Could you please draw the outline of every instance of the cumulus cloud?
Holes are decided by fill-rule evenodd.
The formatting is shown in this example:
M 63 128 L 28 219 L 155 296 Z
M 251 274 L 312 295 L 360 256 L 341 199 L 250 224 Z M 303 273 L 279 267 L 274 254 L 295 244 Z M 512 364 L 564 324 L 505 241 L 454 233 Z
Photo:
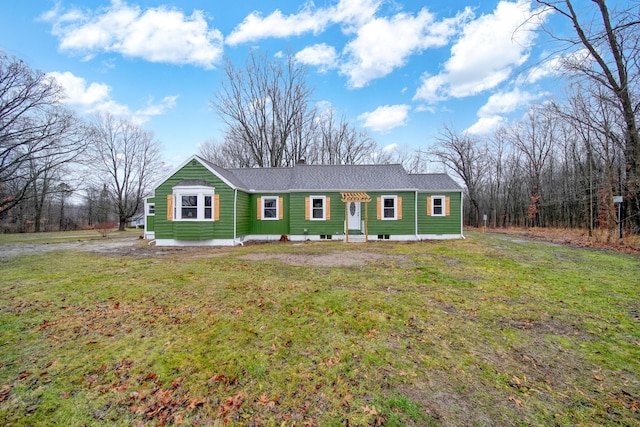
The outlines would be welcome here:
M 339 24 L 343 26 L 343 31 L 350 33 L 373 17 L 383 0 L 340 0 L 337 5 L 323 8 L 315 8 L 313 3 L 308 3 L 296 13 L 285 15 L 279 9 L 264 17 L 260 12 L 255 11 L 249 14 L 226 38 L 226 43 L 230 45 L 253 42 L 267 38 L 283 38 L 301 35 L 307 33 L 319 34 L 332 24 Z
M 489 134 L 502 125 L 506 123 L 506 119 L 502 116 L 496 115 L 497 116 L 486 117 L 482 117 L 475 123 L 464 131 L 467 133 L 473 135 L 484 135 Z
M 583 48 L 570 52 L 565 55 L 557 55 L 552 57 L 533 67 L 525 74 L 523 78 L 518 79 L 518 84 L 531 84 L 548 77 L 556 77 L 565 71 L 577 67 L 584 67 L 585 63 L 594 61 L 588 50 Z
M 386 105 L 379 107 L 373 111 L 364 113 L 358 116 L 358 120 L 362 121 L 362 126 L 378 132 L 385 132 L 397 127 L 406 125 L 410 109 L 410 105 Z
M 278 9 L 265 17 L 260 13 L 255 10 L 245 18 L 242 23 L 238 25 L 226 39 L 226 43 L 233 46 L 239 44 L 258 40 L 269 37 L 278 38 L 300 35 L 309 32 L 316 34 L 324 30 L 326 26 L 330 21 L 330 17 L 325 10 L 314 10 L 307 6 L 297 14 L 285 15 Z
M 386 76 L 395 69 L 404 65 L 410 55 L 417 54 L 428 48 L 445 46 L 457 32 L 462 22 L 472 15 L 471 9 L 467 8 L 452 18 L 439 20 L 424 7 L 417 14 L 399 13 L 386 17 L 375 16 L 383 2 L 379 0 L 341 0 L 337 5 L 316 9 L 312 2 L 307 4 L 295 14 L 285 14 L 277 10 L 265 16 L 258 12 L 252 12 L 226 37 L 226 43 L 230 45 L 252 42 L 266 38 L 285 38 L 309 33 L 318 34 L 324 31 L 331 25 L 339 25 L 343 33 L 352 38 L 348 42 L 340 54 L 324 45 L 313 45 L 300 51 L 301 62 L 320 66 L 322 71 L 333 67 L 340 60 L 340 72 L 348 77 L 348 85 L 356 88 L 365 86 L 372 80 Z M 316 60 L 312 55 L 317 53 L 324 55 Z
M 455 33 L 458 26 L 471 12 L 468 8 L 455 17 L 438 22 L 433 14 L 424 8 L 416 15 L 400 13 L 388 18 L 375 18 L 360 27 L 355 38 L 347 44 L 343 52 L 348 58 L 341 68 L 341 72 L 349 77 L 349 85 L 356 88 L 365 86 L 369 81 L 388 75 L 396 68 L 404 65 L 408 57 L 429 48 L 445 46 Z
M 160 7 L 143 9 L 138 6 L 131 6 L 121 0 L 113 0 L 109 6 L 95 11 L 74 9 L 69 11 L 62 11 L 57 7 L 43 14 L 41 19 L 53 23 L 52 33 L 59 38 L 59 47 L 63 51 L 84 55 L 87 60 L 102 52 L 114 52 L 128 57 L 139 58 L 152 62 L 179 64 L 190 64 L 210 69 L 221 59 L 223 51 L 223 38 L 220 31 L 210 28 L 202 11 L 194 10 L 190 16 L 175 8 Z
M 477 113 L 479 120 L 465 131 L 471 134 L 486 134 L 493 131 L 507 121 L 506 115 L 526 106 L 544 96 L 544 92 L 536 94 L 528 92 L 516 87 L 516 88 L 510 91 L 500 91 L 490 96 L 486 104 L 481 107 Z
M 527 59 L 535 37 L 535 29 L 543 23 L 544 15 L 537 15 L 528 0 L 520 0 L 516 2 L 501 1 L 491 14 L 483 15 L 465 25 L 460 37 L 451 49 L 451 57 L 447 60 L 441 73 L 434 76 L 424 75 L 420 86 L 413 99 L 433 103 L 452 97 L 458 98 L 470 96 L 492 89 L 509 78 L 513 70 L 524 63 Z
M 324 72 L 337 66 L 337 60 L 338 56 L 334 47 L 328 45 L 324 43 L 309 46 L 300 51 L 295 54 L 295 58 L 298 62 L 318 67 L 320 72 Z
M 540 98 L 540 94 L 536 95 L 526 91 L 524 91 L 519 88 L 516 88 L 511 91 L 501 91 L 490 96 L 486 104 L 479 109 L 478 114 L 481 117 L 492 116 L 496 114 L 505 114 L 510 113 L 521 107 L 525 106 L 534 100 Z
M 145 106 L 133 112 L 128 106 L 119 103 L 112 99 L 110 94 L 111 88 L 107 85 L 103 83 L 87 83 L 86 79 L 76 76 L 70 72 L 51 72 L 46 75 L 50 78 L 55 79 L 58 84 L 64 88 L 66 97 L 63 101 L 65 104 L 83 114 L 102 113 L 110 113 L 117 116 L 126 116 L 136 123 L 140 124 L 148 121 L 151 117 L 165 114 L 169 110 L 176 106 L 177 96 L 166 96 L 159 102 L 150 99 Z

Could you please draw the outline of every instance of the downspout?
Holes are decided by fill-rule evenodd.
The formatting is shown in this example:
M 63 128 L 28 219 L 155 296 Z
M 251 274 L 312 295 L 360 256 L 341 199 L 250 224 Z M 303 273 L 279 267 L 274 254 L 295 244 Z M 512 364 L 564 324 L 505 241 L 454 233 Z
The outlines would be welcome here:
M 243 243 L 241 241 L 237 241 L 237 188 L 234 189 L 234 194 L 233 225 L 233 242 L 239 244 L 243 247 Z
M 416 240 L 418 241 L 420 240 L 418 226 L 418 192 L 416 189 L 415 194 L 415 201 L 414 205 L 415 215 L 415 232 Z
M 463 222 L 463 216 L 464 218 L 463 211 L 463 200 L 464 194 L 462 190 L 461 193 L 461 201 L 460 206 L 461 232 L 461 237 L 462 239 L 466 239 L 466 238 L 463 233 L 464 233 Z

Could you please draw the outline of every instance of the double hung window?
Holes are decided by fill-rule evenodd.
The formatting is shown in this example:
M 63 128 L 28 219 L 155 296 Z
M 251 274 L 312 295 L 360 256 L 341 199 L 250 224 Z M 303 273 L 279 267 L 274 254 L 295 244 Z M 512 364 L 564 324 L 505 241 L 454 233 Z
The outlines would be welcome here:
M 278 197 L 262 197 L 262 220 L 276 220 L 279 218 L 278 213 Z
M 311 220 L 325 220 L 326 215 L 325 214 L 325 196 L 310 196 L 311 204 Z
M 443 196 L 432 196 L 431 211 L 431 215 L 434 216 L 445 216 L 445 197 Z
M 397 212 L 397 196 L 382 196 L 382 208 L 383 212 L 382 219 L 385 220 L 394 220 L 398 219 Z

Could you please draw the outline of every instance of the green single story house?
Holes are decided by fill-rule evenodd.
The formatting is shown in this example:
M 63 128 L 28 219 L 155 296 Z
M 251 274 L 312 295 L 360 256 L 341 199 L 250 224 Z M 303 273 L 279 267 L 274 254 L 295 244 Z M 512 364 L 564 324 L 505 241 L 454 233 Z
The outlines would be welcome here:
M 309 240 L 342 240 L 348 242 L 379 240 L 414 241 L 418 240 L 463 238 L 462 207 L 464 190 L 446 174 L 410 174 L 399 164 L 371 165 L 310 165 L 302 164 L 286 168 L 259 168 L 223 169 L 197 156 L 192 156 L 155 187 L 153 196 L 145 200 L 145 238 L 155 240 L 157 246 L 234 245 L 249 241 L 282 240 L 300 241 Z

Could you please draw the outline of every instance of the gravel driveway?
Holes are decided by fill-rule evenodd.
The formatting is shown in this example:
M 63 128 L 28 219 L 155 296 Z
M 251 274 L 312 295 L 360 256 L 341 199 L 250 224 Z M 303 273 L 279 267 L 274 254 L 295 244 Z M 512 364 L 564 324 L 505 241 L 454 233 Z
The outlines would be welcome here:
M 0 260 L 7 260 L 19 256 L 44 253 L 55 251 L 64 251 L 68 250 L 111 254 L 120 254 L 133 250 L 140 245 L 140 239 L 136 236 L 112 239 L 77 240 L 73 241 L 37 243 L 24 243 L 0 245 Z

